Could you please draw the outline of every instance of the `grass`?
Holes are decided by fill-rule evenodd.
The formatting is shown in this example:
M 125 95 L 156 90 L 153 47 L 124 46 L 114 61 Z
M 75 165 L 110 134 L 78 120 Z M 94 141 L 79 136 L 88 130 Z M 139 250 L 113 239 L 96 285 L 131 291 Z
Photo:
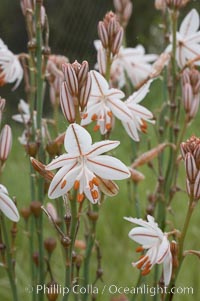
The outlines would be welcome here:
M 97 298 L 100 301 L 109 300 L 116 295 L 108 292 L 109 286 L 114 285 L 118 287 L 134 287 L 137 282 L 139 272 L 131 266 L 131 262 L 137 260 L 138 256 L 135 252 L 136 244 L 128 238 L 128 233 L 132 226 L 122 218 L 125 216 L 136 216 L 135 207 L 128 198 L 127 187 L 126 180 L 119 183 L 120 192 L 115 198 L 106 198 L 100 209 L 100 215 L 97 227 L 97 238 L 100 244 L 103 257 L 102 263 L 104 272 L 103 279 L 103 283 L 99 282 L 95 285 L 99 287 L 100 292 Z M 12 151 L 7 163 L 1 182 L 7 186 L 11 196 L 16 196 L 19 209 L 28 205 L 30 201 L 29 188 L 29 161 L 22 147 L 17 140 L 17 137 L 21 135 L 22 128 L 13 123 L 12 124 L 14 140 Z M 16 265 L 17 285 L 19 289 L 20 300 L 30 301 L 31 297 L 27 290 L 31 282 L 29 268 L 29 256 L 28 239 L 25 229 L 22 217 L 18 225 L 16 259 Z M 188 256 L 185 261 L 177 282 L 177 286 L 194 287 L 194 295 L 181 294 L 174 297 L 174 301 L 179 301 L 198 300 L 200 296 L 199 286 L 200 282 L 198 259 L 193 256 Z M 117 121 L 116 126 L 111 138 L 120 140 L 121 144 L 114 154 L 129 166 L 134 154 L 133 144 L 125 133 L 123 128 Z M 186 212 L 187 204 L 187 195 L 182 192 L 178 192 L 174 200 L 172 206 L 172 213 L 168 214 L 167 219 L 169 223 L 169 229 L 171 224 L 181 230 Z M 145 166 L 140 169 L 145 175 L 146 179 L 139 186 L 139 193 L 141 208 L 142 218 L 145 214 L 148 193 L 152 193 L 157 180 L 149 168 Z M 199 205 L 198 205 L 192 218 L 192 222 L 189 229 L 185 246 L 186 249 L 200 249 L 199 239 Z M 52 257 L 52 262 L 53 272 L 55 279 L 59 284 L 63 284 L 64 270 L 64 262 L 62 258 L 62 252 L 58 243 L 56 251 Z M 9 286 L 4 270 L 0 268 L 1 286 L 1 300 L 10 301 L 11 297 Z M 144 103 L 149 107 L 155 110 L 158 106 L 158 102 L 161 92 L 158 87 L 158 85 L 154 85 L 152 91 Z M 155 136 L 153 126 L 149 126 L 149 130 L 148 135 L 142 135 L 141 148 L 141 152 L 146 149 L 147 143 L 147 138 L 151 143 L 152 147 L 156 145 Z M 196 120 L 188 130 L 186 135 L 187 139 L 193 133 L 198 136 L 199 132 L 199 114 Z M 56 235 L 54 230 L 45 217 L 45 237 Z M 182 167 L 179 177 L 179 185 L 185 190 L 185 172 Z M 93 252 L 92 275 L 90 283 L 94 282 L 96 269 L 95 252 Z M 150 285 L 153 283 L 152 273 L 145 278 L 145 282 Z M 137 300 L 151 300 L 151 298 L 137 295 Z M 106 285 L 105 295 L 101 295 L 104 285 Z M 135 295 L 128 295 L 129 301 Z M 81 220 L 81 227 L 85 226 L 83 220 Z M 95 136 L 96 141 L 99 136 Z M 46 198 L 45 203 L 49 200 Z M 7 226 L 10 227 L 9 221 Z

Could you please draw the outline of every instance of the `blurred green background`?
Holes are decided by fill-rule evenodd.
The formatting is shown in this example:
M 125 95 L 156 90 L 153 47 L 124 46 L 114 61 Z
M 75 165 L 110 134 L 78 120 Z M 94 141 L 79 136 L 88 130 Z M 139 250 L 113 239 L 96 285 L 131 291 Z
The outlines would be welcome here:
M 113 4 L 111 0 L 49 0 L 44 1 L 50 24 L 50 46 L 53 53 L 66 55 L 71 61 L 87 59 L 92 69 L 96 61 L 96 52 L 93 45 L 93 41 L 98 38 L 96 29 L 98 21 L 102 19 L 107 11 L 113 9 Z M 97 236 L 102 247 L 103 263 L 103 268 L 105 272 L 104 283 L 109 285 L 114 284 L 125 287 L 135 286 L 139 272 L 132 268 L 131 262 L 137 259 L 137 255 L 134 250 L 136 246 L 127 235 L 132 226 L 123 220 L 123 216 L 135 215 L 135 209 L 127 197 L 127 186 L 125 181 L 120 183 L 120 193 L 117 197 L 107 199 L 101 209 L 100 218 L 97 230 Z M 6 167 L 2 182 L 8 186 L 11 195 L 16 195 L 20 207 L 29 204 L 29 163 L 22 147 L 16 139 L 21 135 L 22 129 L 10 120 L 11 115 L 16 112 L 19 99 L 24 98 L 23 83 L 17 90 L 12 92 L 10 86 L 0 88 L 0 95 L 7 100 L 6 112 L 3 120 L 11 122 L 14 136 L 13 148 Z M 127 29 L 127 45 L 133 47 L 140 43 L 144 45 L 147 52 L 162 52 L 161 31 L 156 27 L 161 19 L 161 12 L 154 10 L 154 0 L 134 0 L 133 5 L 133 14 Z M 0 36 L 3 40 L 14 53 L 26 52 L 27 39 L 24 20 L 21 11 L 19 1 L 0 0 Z M 20 298 L 26 301 L 32 300 L 25 290 L 30 283 L 28 268 L 28 241 L 22 219 L 19 224 L 19 235 L 17 239 L 17 266 L 18 284 L 20 288 Z M 200 300 L 200 281 L 198 259 L 191 256 L 187 258 L 178 281 L 178 286 L 194 286 L 194 295 L 177 295 L 173 300 L 178 301 Z M 133 146 L 128 137 L 124 138 L 124 129 L 118 124 L 111 138 L 123 141 L 123 145 L 114 154 L 129 165 L 133 155 Z M 181 228 L 187 205 L 187 197 L 185 193 L 179 192 L 173 204 L 173 214 L 169 216 L 169 220 L 173 222 L 176 227 Z M 157 179 L 153 177 L 148 167 L 144 167 L 140 170 L 145 173 L 146 179 L 140 186 L 139 192 L 143 211 L 147 203 L 147 195 L 152 192 Z M 187 248 L 200 249 L 199 236 L 199 205 L 194 214 L 188 235 Z M 162 83 L 156 82 L 144 103 L 149 108 L 156 110 L 161 101 Z M 55 278 L 60 284 L 63 278 L 60 271 L 63 271 L 63 262 L 60 258 L 62 253 L 58 250 L 53 256 Z M 1 283 L 0 294 L 0 301 L 11 301 L 8 283 L 4 272 L 0 271 L 0 279 Z M 199 113 L 196 120 L 187 132 L 187 138 L 191 134 L 199 135 L 200 130 Z M 191 7 L 196 7 L 200 12 L 200 1 L 192 1 L 182 12 L 182 18 Z M 155 134 L 152 126 L 150 126 L 149 135 L 152 146 L 156 146 Z M 180 187 L 185 188 L 185 172 L 182 167 L 179 181 Z M 46 220 L 45 236 L 54 235 L 54 231 Z M 147 136 L 142 135 L 141 152 L 147 148 Z M 107 294 L 103 297 L 99 296 L 98 301 L 104 301 L 110 300 L 111 295 Z M 66 127 L 63 118 L 60 125 L 63 129 Z M 93 280 L 95 275 L 95 262 L 93 268 Z M 136 300 L 146 300 L 140 296 Z M 49 110 L 48 101 L 45 110 Z M 98 283 L 101 289 L 104 284 Z M 150 281 L 148 275 L 146 282 Z

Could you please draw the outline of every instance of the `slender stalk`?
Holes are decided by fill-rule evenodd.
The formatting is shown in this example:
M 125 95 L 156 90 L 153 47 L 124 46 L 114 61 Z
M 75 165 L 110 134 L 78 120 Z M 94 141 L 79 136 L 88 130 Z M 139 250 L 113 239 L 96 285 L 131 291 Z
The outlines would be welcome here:
M 192 216 L 192 214 L 196 205 L 196 203 L 193 199 L 193 197 L 191 197 L 188 209 L 185 220 L 183 228 L 179 242 L 179 246 L 178 259 L 179 265 L 174 274 L 174 277 L 173 277 L 169 286 L 169 290 L 170 292 L 171 288 L 175 287 L 176 280 L 178 276 L 180 270 L 184 259 L 183 253 L 183 249 L 186 235 L 188 230 L 190 221 Z M 168 301 L 173 299 L 174 294 L 168 294 L 165 300 Z
M 105 77 L 108 82 L 109 82 L 110 78 L 110 71 L 112 63 L 111 54 L 110 50 L 107 50 L 107 54 L 106 67 L 106 72 Z
M 4 218 L 3 216 L 0 217 L 1 221 L 1 226 L 4 239 L 6 247 L 6 268 L 10 284 L 13 298 L 13 301 L 17 301 L 19 300 L 18 297 L 17 287 L 16 285 L 14 271 L 13 261 L 12 260 L 10 246 L 7 231 L 5 223 Z

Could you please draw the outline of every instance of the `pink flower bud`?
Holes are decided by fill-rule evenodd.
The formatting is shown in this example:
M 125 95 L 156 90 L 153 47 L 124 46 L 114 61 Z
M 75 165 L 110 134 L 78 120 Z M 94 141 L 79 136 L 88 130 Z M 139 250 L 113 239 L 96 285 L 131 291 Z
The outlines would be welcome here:
M 123 28 L 120 28 L 115 37 L 114 41 L 113 41 L 111 50 L 113 54 L 114 55 L 118 53 L 122 43 L 123 37 Z
M 99 70 L 102 75 L 105 75 L 106 73 L 107 58 L 106 55 L 104 48 L 100 47 L 98 50 L 97 54 L 97 58 L 98 66 Z
M 56 209 L 52 204 L 53 203 L 47 203 L 46 208 L 46 209 L 52 218 L 55 222 L 58 220 L 58 215 Z
M 0 160 L 4 162 L 5 161 L 6 161 L 10 152 L 12 144 L 12 134 L 11 129 L 9 125 L 5 125 L 2 130 L 0 136 Z
M 199 171 L 194 184 L 194 197 L 197 201 L 200 197 L 200 171 Z
M 90 74 L 88 74 L 86 81 L 86 83 L 82 87 L 80 91 L 79 100 L 79 102 L 82 112 L 86 106 L 90 95 L 92 83 Z
M 125 7 L 124 10 L 123 14 L 123 18 L 126 23 L 128 23 L 128 21 L 130 18 L 132 14 L 133 5 L 132 2 L 128 2 Z
M 81 66 L 79 70 L 77 78 L 78 78 L 78 83 L 79 89 L 82 88 L 82 87 L 85 83 L 86 79 L 87 81 L 87 77 L 89 70 L 89 66 L 87 61 L 83 61 Z
M 78 94 L 78 82 L 76 74 L 71 64 L 67 63 L 68 64 L 63 64 L 63 71 L 66 83 L 66 86 L 69 91 L 71 94 L 73 96 Z
M 184 107 L 186 112 L 189 112 L 191 109 L 193 98 L 192 88 L 190 84 L 188 83 L 186 83 L 183 87 L 183 101 Z
M 71 123 L 73 123 L 75 120 L 75 108 L 73 96 L 70 93 L 68 87 L 67 82 L 63 82 L 61 85 L 60 96 L 60 102 L 62 111 L 66 119 Z
M 108 36 L 112 41 L 112 37 L 116 34 L 118 28 L 118 24 L 116 20 L 116 18 L 111 18 L 108 24 L 107 30 L 108 32 Z
M 123 8 L 122 5 L 122 1 L 120 0 L 114 0 L 113 3 L 116 11 L 121 12 Z
M 1 124 L 2 116 L 3 112 L 5 107 L 6 101 L 5 99 L 1 98 L 0 99 L 0 122 Z
M 107 48 L 108 46 L 108 34 L 105 26 L 103 21 L 100 21 L 98 24 L 98 34 L 104 48 Z
M 185 164 L 186 172 L 188 180 L 192 183 L 194 183 L 195 180 L 198 172 L 194 158 L 192 154 L 191 153 L 187 153 L 185 159 Z

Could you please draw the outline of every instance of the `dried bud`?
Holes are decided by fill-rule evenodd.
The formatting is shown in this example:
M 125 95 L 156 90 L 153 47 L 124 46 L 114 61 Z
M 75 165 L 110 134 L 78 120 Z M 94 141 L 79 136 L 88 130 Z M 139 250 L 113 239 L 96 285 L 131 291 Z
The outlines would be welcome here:
M 160 153 L 168 146 L 174 147 L 174 146 L 168 143 L 162 143 L 156 147 L 144 153 L 135 160 L 131 166 L 131 168 L 135 168 L 150 162 L 153 159 L 158 156 L 159 152 Z
M 83 256 L 81 254 L 77 254 L 76 259 L 76 265 L 77 269 L 80 269 L 81 265 L 83 261 Z
M 54 157 L 60 154 L 60 150 L 59 145 L 55 142 L 57 141 L 53 141 L 49 142 L 46 146 L 46 150 L 50 156 Z
M 177 268 L 179 263 L 178 260 L 178 246 L 176 242 L 176 241 L 173 240 L 170 244 L 170 249 L 172 256 L 172 264 L 173 268 Z
M 140 172 L 135 169 L 134 169 L 130 167 L 129 170 L 131 174 L 131 178 L 133 181 L 133 182 L 137 183 L 145 179 L 145 176 Z
M 34 169 L 43 177 L 47 180 L 50 181 L 53 179 L 54 175 L 52 172 L 45 169 L 45 165 L 36 159 L 32 157 L 30 158 L 31 162 L 31 163 Z
M 9 125 L 5 125 L 2 130 L 0 136 L 0 159 L 2 162 L 6 161 L 10 152 L 12 145 L 12 134 L 11 129 Z
M 42 206 L 41 202 L 37 201 L 32 201 L 30 205 L 30 209 L 33 215 L 37 218 L 39 217 L 42 211 L 41 206 Z
M 26 14 L 31 12 L 32 13 L 34 9 L 32 5 L 32 1 L 30 0 L 20 0 L 20 3 L 23 15 L 26 16 Z
M 103 178 L 98 178 L 99 186 L 100 190 L 106 195 L 110 196 L 114 196 L 118 194 L 119 190 L 119 188 L 116 183 L 110 180 L 102 179 Z
M 87 212 L 88 217 L 91 221 L 96 222 L 99 216 L 98 212 L 94 211 L 91 211 L 91 210 Z
M 71 241 L 69 237 L 61 237 L 61 243 L 65 249 L 69 247 L 71 245 Z
M 35 251 L 32 256 L 34 262 L 37 267 L 39 264 L 39 255 L 38 251 Z
M 60 291 L 59 293 L 59 287 L 58 283 L 53 280 L 51 280 L 47 285 L 47 289 L 48 287 L 46 295 L 48 300 L 51 301 L 56 301 L 58 299 Z
M 160 74 L 164 68 L 168 63 L 170 59 L 170 55 L 167 53 L 162 53 L 155 62 L 152 66 L 153 71 L 151 72 L 150 77 L 150 78 L 154 78 L 160 75 Z
M 171 9 L 180 9 L 183 5 L 182 0 L 166 0 L 166 2 L 167 6 Z
M 22 216 L 25 220 L 28 220 L 29 216 L 30 218 L 31 212 L 30 207 L 25 207 L 21 209 L 20 212 Z
M 44 245 L 44 246 L 48 253 L 50 254 L 55 250 L 57 242 L 56 242 L 55 238 L 51 237 L 50 237 L 46 239 L 45 238 Z
M 75 248 L 82 250 L 85 250 L 86 249 L 86 245 L 85 241 L 81 240 L 75 240 Z

